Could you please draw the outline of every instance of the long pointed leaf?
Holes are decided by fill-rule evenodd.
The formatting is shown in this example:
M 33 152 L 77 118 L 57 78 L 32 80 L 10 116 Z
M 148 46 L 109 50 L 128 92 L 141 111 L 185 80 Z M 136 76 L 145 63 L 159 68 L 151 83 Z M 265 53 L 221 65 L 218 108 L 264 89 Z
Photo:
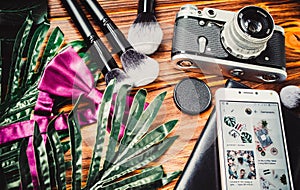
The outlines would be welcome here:
M 147 169 L 147 171 L 144 171 L 138 174 L 132 176 L 120 181 L 101 187 L 101 189 L 105 189 L 110 190 L 108 189 L 120 190 L 137 187 L 146 185 L 162 179 L 164 173 L 163 170 L 162 166 L 157 166 L 159 167 L 154 167 L 150 169 Z
M 33 189 L 33 185 L 31 175 L 27 157 L 26 150 L 28 146 L 28 139 L 24 139 L 21 144 L 19 153 L 19 157 L 20 169 L 21 182 L 23 189 Z
M 108 171 L 104 172 L 103 176 L 102 177 L 102 183 L 107 183 L 133 171 L 144 166 L 160 157 L 174 142 L 178 137 L 178 136 L 168 138 L 161 143 L 157 145 L 153 146 L 141 154 L 129 160 L 122 162 L 122 161 L 111 167 Z
M 37 75 L 40 75 L 44 69 L 45 65 L 56 55 L 64 40 L 64 36 L 63 32 L 58 28 L 60 27 L 56 27 L 52 32 L 48 40 L 47 39 L 47 44 L 42 56 L 39 67 L 37 71 Z
M 16 40 L 14 44 L 12 59 L 12 63 L 8 87 L 8 93 L 9 97 L 13 97 L 16 95 L 16 91 L 19 87 L 19 81 L 21 73 L 21 66 L 23 53 L 27 43 L 28 36 L 33 24 L 33 20 L 31 14 L 26 18 L 26 19 L 19 31 L 17 35 Z
M 132 134 L 132 132 L 136 124 L 143 112 L 145 104 L 145 100 L 147 95 L 147 91 L 144 89 L 140 89 L 136 94 L 134 97 L 130 110 L 129 115 L 128 113 L 128 118 L 127 122 L 126 127 L 123 138 L 121 140 L 120 146 L 120 150 L 118 151 L 123 152 L 124 150 L 124 149 L 129 143 L 127 136 L 133 135 Z
M 129 89 L 130 85 L 123 85 L 119 90 L 117 96 L 117 98 L 115 102 L 114 111 L 113 115 L 109 140 L 104 166 L 104 170 L 106 170 L 113 161 L 113 159 L 115 156 L 115 151 L 117 147 L 118 142 L 118 138 L 125 110 L 126 104 L 126 96 L 128 92 L 128 87 Z
M 33 139 L 34 150 L 36 161 L 37 168 L 40 188 L 43 189 L 51 189 L 50 174 L 48 163 L 47 153 L 44 141 L 39 129 L 39 127 L 37 123 L 35 123 L 34 128 L 34 141 Z
M 169 183 L 178 177 L 179 177 L 179 175 L 183 172 L 179 171 L 175 171 L 175 172 L 168 174 L 162 179 L 162 186 L 163 186 Z
M 29 46 L 28 51 L 27 58 L 24 69 L 24 76 L 22 76 L 22 81 L 21 88 L 23 88 L 33 84 L 35 81 L 33 80 L 34 70 L 35 69 L 42 45 L 46 35 L 50 27 L 50 25 L 49 23 L 45 21 L 38 27 L 34 33 Z
M 158 143 L 162 141 L 172 130 L 175 126 L 177 124 L 178 120 L 172 120 L 154 129 L 148 133 L 138 142 L 132 148 L 128 150 L 127 154 L 125 155 L 121 158 L 119 159 L 122 160 L 129 159 L 133 157 L 147 149 L 153 145 Z
M 135 126 L 132 132 L 130 132 L 132 133 L 127 135 L 127 142 L 130 142 L 121 154 L 120 157 L 123 157 L 136 143 L 148 130 L 150 126 L 154 120 L 159 110 L 166 95 L 166 92 L 162 92 L 164 93 L 159 94 L 149 105 L 145 111 L 144 111 L 135 125 Z
M 54 119 L 49 123 L 48 128 L 48 137 L 53 154 L 55 170 L 55 179 L 58 189 L 63 190 L 61 189 L 66 189 L 66 171 L 64 159 L 64 151 L 54 125 L 55 121 L 55 119 Z
M 80 100 L 83 96 L 80 96 L 77 101 L 73 109 L 70 113 L 68 117 L 69 132 L 71 145 L 72 166 L 72 189 L 77 190 L 81 189 L 81 181 L 82 175 L 81 177 L 82 169 L 82 139 L 80 131 L 80 127 L 77 116 L 77 111 Z
M 109 114 L 112 101 L 113 93 L 116 80 L 112 80 L 107 86 L 102 98 L 102 102 L 99 109 L 98 113 L 97 128 L 96 141 L 93 150 L 93 154 L 89 170 L 88 178 L 87 183 L 87 187 L 89 187 L 93 182 L 99 171 L 100 166 L 101 156 L 103 149 L 106 130 Z
M 159 110 L 166 95 L 166 92 L 162 92 L 164 93 L 159 94 L 150 104 L 147 108 L 142 114 L 140 118 L 136 124 L 134 129 L 131 134 L 129 139 L 131 141 L 128 147 L 130 147 L 134 145 L 139 139 L 142 136 L 147 132 L 150 126 L 154 120 Z

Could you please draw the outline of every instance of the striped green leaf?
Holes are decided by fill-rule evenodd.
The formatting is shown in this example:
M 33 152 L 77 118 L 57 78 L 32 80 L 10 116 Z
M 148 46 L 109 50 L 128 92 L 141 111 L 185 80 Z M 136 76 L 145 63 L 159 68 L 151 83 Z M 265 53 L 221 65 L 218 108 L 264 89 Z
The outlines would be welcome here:
M 41 49 L 46 35 L 50 27 L 50 25 L 49 23 L 45 21 L 36 29 L 31 40 L 31 42 L 29 45 L 27 56 L 27 59 L 24 66 L 24 75 L 20 77 L 22 77 L 21 89 L 27 88 L 35 82 L 34 79 L 35 68 L 37 67 L 38 60 Z
M 66 189 L 66 171 L 64 159 L 64 148 L 61 143 L 59 137 L 55 128 L 55 119 L 54 119 L 49 123 L 48 128 L 48 133 L 47 131 L 48 136 L 48 139 L 50 144 L 51 150 L 53 153 L 53 164 L 55 168 L 54 169 L 54 176 L 56 184 L 58 189 L 62 190 Z
M 37 123 L 35 123 L 34 126 L 34 136 L 33 138 L 34 152 L 36 160 L 37 169 L 39 182 L 39 185 L 41 189 L 49 189 L 51 188 L 51 184 L 50 173 L 48 163 L 47 151 L 45 145 L 44 140 L 40 132 L 39 127 Z
M 77 190 L 81 189 L 81 183 L 82 175 L 81 177 L 82 169 L 82 137 L 80 131 L 80 127 L 77 116 L 77 111 L 80 100 L 83 96 L 80 96 L 77 101 L 73 109 L 70 113 L 68 117 L 69 134 L 70 138 L 71 146 L 72 166 L 72 189 Z
M 145 89 L 140 89 L 136 94 L 134 97 L 129 113 L 127 122 L 126 127 L 123 138 L 121 139 L 120 148 L 119 152 L 123 152 L 125 148 L 126 148 L 130 141 L 129 140 L 133 134 L 132 133 L 133 130 L 137 122 L 142 114 L 144 109 L 147 92 Z
M 111 128 L 108 146 L 106 153 L 106 156 L 104 166 L 104 170 L 108 170 L 107 169 L 111 164 L 112 163 L 115 156 L 115 151 L 117 147 L 119 134 L 121 126 L 123 120 L 123 116 L 125 111 L 126 103 L 126 96 L 128 92 L 128 87 L 129 89 L 130 85 L 123 85 L 118 91 L 117 97 L 115 103 L 113 116 L 111 124 Z
M 163 141 L 163 142 L 152 147 L 140 154 L 128 160 L 118 162 L 116 165 L 114 165 L 106 171 L 104 173 L 102 177 L 102 183 L 108 183 L 135 170 L 144 166 L 160 157 L 164 152 L 168 150 L 168 149 L 174 142 L 178 137 L 179 136 L 173 136 Z
M 115 83 L 116 82 L 115 80 L 111 80 L 111 81 L 106 88 L 106 89 L 103 95 L 102 102 L 99 109 L 98 113 L 97 128 L 96 141 L 93 149 L 93 153 L 89 171 L 87 183 L 87 187 L 91 186 L 99 172 L 100 165 L 101 159 L 101 155 L 103 150 L 103 146 L 105 137 L 107 124 L 111 105 Z

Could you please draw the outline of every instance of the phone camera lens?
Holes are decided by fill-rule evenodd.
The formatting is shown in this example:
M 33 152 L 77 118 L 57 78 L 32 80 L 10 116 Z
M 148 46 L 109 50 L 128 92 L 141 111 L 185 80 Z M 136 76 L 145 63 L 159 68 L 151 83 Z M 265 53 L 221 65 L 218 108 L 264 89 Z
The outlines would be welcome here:
M 250 108 L 246 108 L 245 110 L 246 114 L 251 115 L 252 114 L 252 110 Z

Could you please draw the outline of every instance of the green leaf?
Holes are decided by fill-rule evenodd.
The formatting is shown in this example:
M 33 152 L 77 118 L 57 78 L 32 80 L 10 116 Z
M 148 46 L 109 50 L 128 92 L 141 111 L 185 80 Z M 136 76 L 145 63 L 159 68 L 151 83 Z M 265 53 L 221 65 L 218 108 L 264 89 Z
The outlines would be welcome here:
M 99 171 L 100 166 L 101 156 L 103 150 L 103 146 L 105 137 L 107 124 L 111 105 L 115 83 L 116 82 L 115 80 L 111 80 L 111 81 L 107 86 L 102 98 L 102 102 L 99 109 L 98 113 L 97 128 L 96 141 L 93 150 L 93 154 L 89 170 L 88 178 L 87 183 L 87 187 L 89 187 L 94 181 Z
M 64 148 L 61 143 L 58 135 L 55 128 L 55 121 L 59 115 L 49 123 L 48 127 L 48 131 L 47 133 L 51 148 L 53 152 L 55 174 L 54 175 L 58 190 L 59 189 L 66 189 L 66 171 L 64 159 Z
M 162 186 L 163 186 L 169 183 L 178 177 L 179 177 L 179 175 L 183 172 L 181 171 L 175 171 L 175 172 L 168 174 L 162 179 Z
M 168 138 L 161 143 L 154 146 L 145 151 L 141 154 L 136 156 L 131 159 L 123 161 L 118 162 L 116 165 L 114 165 L 106 171 L 104 173 L 102 177 L 102 182 L 105 183 L 109 183 L 109 182 L 129 173 L 135 170 L 144 166 L 160 157 L 163 153 L 167 151 L 168 149 L 174 142 L 178 137 L 179 136 L 174 136 L 169 138 Z
M 29 88 L 25 93 L 23 97 L 22 97 L 16 102 L 11 102 L 10 105 L 6 111 L 5 109 L 5 111 L 0 118 L 0 126 L 5 125 L 6 125 L 20 121 L 21 118 L 23 118 L 23 120 L 29 120 L 30 118 L 31 111 L 32 111 L 36 103 L 37 97 L 39 92 L 37 88 L 37 82 Z
M 70 141 L 66 141 L 61 143 L 63 150 L 64 154 L 65 153 L 70 150 Z
M 135 126 L 130 134 L 128 132 L 126 142 L 129 142 L 129 144 L 125 147 L 123 152 L 121 152 L 120 157 L 123 157 L 136 143 L 148 130 L 150 126 L 154 120 L 159 110 L 166 95 L 166 92 L 162 92 L 164 93 L 159 94 L 149 105 L 147 108 L 142 114 L 139 119 L 136 123 Z
M 51 188 L 50 173 L 48 164 L 48 160 L 47 153 L 43 137 L 42 136 L 39 129 L 39 127 L 36 122 L 34 125 L 34 137 L 33 141 L 35 157 L 36 159 L 36 163 L 39 181 L 39 185 L 41 189 L 49 189 Z
M 140 89 L 136 94 L 134 97 L 129 113 L 127 122 L 126 127 L 123 138 L 121 139 L 120 148 L 120 153 L 121 151 L 122 153 L 129 143 L 130 142 L 128 137 L 132 136 L 132 132 L 137 122 L 142 114 L 144 109 L 147 92 L 145 89 Z
M 224 117 L 224 120 L 225 124 L 229 126 L 230 127 L 234 127 L 236 124 L 236 118 L 235 117 L 227 116 L 229 117 Z
M 21 144 L 19 154 L 20 172 L 21 182 L 23 189 L 33 189 L 33 185 L 32 181 L 31 174 L 28 162 L 28 158 L 26 152 L 28 145 L 28 139 L 24 139 Z
M 122 190 L 136 187 L 143 186 L 145 187 L 147 184 L 151 184 L 154 182 L 162 179 L 164 173 L 163 170 L 162 166 L 157 166 L 159 167 L 154 167 L 152 168 L 135 175 L 129 177 L 123 180 L 107 185 L 104 186 L 100 188 L 91 188 L 94 189 L 107 189 L 107 190 L 111 189 L 118 190 Z
M 128 92 L 130 85 L 123 85 L 119 90 L 117 96 L 114 109 L 113 116 L 111 124 L 111 128 L 108 146 L 107 150 L 106 155 L 104 166 L 104 170 L 106 170 L 110 165 L 112 163 L 115 156 L 115 151 L 117 147 L 119 134 L 125 110 L 126 104 L 126 96 Z
M 22 64 L 21 66 L 23 55 L 23 53 L 26 46 L 28 37 L 33 24 L 33 22 L 31 14 L 29 15 L 28 15 L 25 21 L 20 29 L 18 33 L 14 44 L 12 57 L 11 68 L 8 83 L 8 91 L 7 93 L 9 98 L 12 97 L 12 98 L 16 96 L 17 90 L 19 87 L 19 82 L 21 74 L 21 70 Z
M 27 59 L 24 68 L 24 74 L 22 77 L 21 89 L 22 88 L 26 88 L 34 83 L 34 71 L 37 65 L 37 60 L 38 60 L 42 45 L 46 35 L 50 27 L 50 25 L 49 23 L 45 21 L 38 27 L 34 33 L 29 46 L 28 50 Z
M 77 101 L 73 109 L 70 113 L 68 117 L 68 121 L 69 131 L 71 146 L 72 166 L 72 189 L 77 190 L 77 189 L 81 189 L 81 181 L 82 175 L 81 177 L 82 169 L 82 137 L 80 131 L 80 127 L 77 116 L 77 111 L 79 103 L 82 97 L 83 96 L 80 96 Z
M 11 114 L 9 112 L 9 115 L 6 115 L 2 118 L 5 120 L 1 121 L 0 126 L 8 125 L 13 123 L 27 120 L 30 118 L 30 114 L 32 113 L 32 108 L 28 108 L 24 110 L 21 110 L 18 112 L 14 114 L 15 113 Z
M 85 48 L 87 47 L 84 41 L 82 40 L 74 40 L 76 41 L 72 41 L 65 45 L 61 50 L 62 51 L 69 47 L 71 47 L 77 52 L 78 52 L 84 48 Z
M 37 75 L 40 76 L 45 67 L 48 62 L 56 55 L 64 40 L 64 35 L 60 29 L 58 28 L 60 27 L 56 27 L 52 32 L 47 42 L 47 44 L 42 56 L 40 63 L 40 65 L 37 71 Z
M 129 149 L 127 153 L 122 157 L 118 158 L 118 160 L 123 160 L 131 158 L 142 152 L 147 149 L 153 145 L 158 143 L 162 141 L 173 129 L 177 123 L 179 121 L 177 120 L 172 120 L 156 128 L 148 133 L 137 143 L 132 147 L 134 148 Z

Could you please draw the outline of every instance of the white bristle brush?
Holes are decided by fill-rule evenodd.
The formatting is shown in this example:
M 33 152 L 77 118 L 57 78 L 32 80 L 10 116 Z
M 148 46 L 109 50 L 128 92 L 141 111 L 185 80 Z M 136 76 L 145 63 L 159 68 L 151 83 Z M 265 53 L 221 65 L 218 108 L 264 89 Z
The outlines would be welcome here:
M 148 84 L 154 81 L 158 77 L 159 71 L 159 66 L 158 62 L 151 58 L 135 50 L 128 41 L 123 34 L 108 16 L 106 13 L 97 1 L 98 0 L 82 0 L 87 9 L 100 27 L 106 37 L 113 48 L 118 54 L 122 62 L 123 68 L 128 76 L 130 77 L 133 82 L 135 87 L 143 86 Z
M 290 109 L 295 109 L 300 107 L 300 88 L 298 86 L 290 85 L 281 89 L 280 94 L 281 101 L 284 106 Z
M 158 22 L 157 21 L 155 14 L 155 0 L 139 0 L 138 7 L 138 14 L 136 19 L 132 25 L 131 26 L 128 33 L 128 39 L 132 46 L 138 51 L 142 53 L 147 54 L 149 55 L 154 53 L 158 48 L 161 43 L 163 36 L 163 32 Z

